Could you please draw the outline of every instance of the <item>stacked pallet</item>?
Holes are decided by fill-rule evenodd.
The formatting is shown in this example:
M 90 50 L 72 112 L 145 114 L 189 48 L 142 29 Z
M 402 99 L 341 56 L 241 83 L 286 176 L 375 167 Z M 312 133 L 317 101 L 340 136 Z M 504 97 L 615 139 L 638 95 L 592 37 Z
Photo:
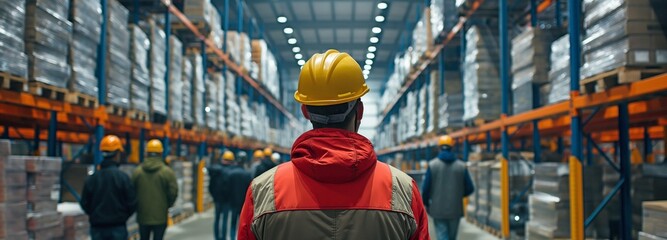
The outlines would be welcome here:
M 570 90 L 570 56 L 569 51 L 570 47 L 569 34 L 567 34 L 554 41 L 551 45 L 551 50 L 550 59 L 551 67 L 549 71 L 549 89 L 547 103 L 551 104 L 566 100 L 569 100 L 570 96 L 569 94 Z
M 78 203 L 60 203 L 57 207 L 59 213 L 63 214 L 64 228 L 64 240 L 84 240 L 89 238 L 89 234 L 90 228 L 88 216 L 85 214 Z
M 132 64 L 128 56 L 130 52 L 130 34 L 127 23 L 129 16 L 129 11 L 116 0 L 110 0 L 107 7 L 108 11 L 107 30 L 106 28 L 108 44 L 106 69 L 106 73 L 107 93 L 106 91 L 107 102 L 111 105 L 125 109 L 129 109 L 130 105 L 129 101 L 130 95 L 127 87 L 130 86 L 131 68 Z
M 67 20 L 69 9 L 69 0 L 55 0 L 51 1 L 43 0 L 28 0 L 26 4 L 25 45 L 26 54 L 28 55 L 28 70 L 29 80 L 65 89 L 70 78 L 71 70 L 67 60 L 69 48 L 69 43 L 72 37 L 72 26 L 71 22 Z
M 523 191 L 530 187 L 530 183 L 532 179 L 532 168 L 528 160 L 522 159 L 515 160 L 513 158 L 509 162 L 509 198 L 512 203 L 511 215 L 515 216 L 510 223 L 510 227 L 523 227 L 527 216 L 527 212 L 520 211 L 519 209 L 525 209 L 528 201 L 528 194 Z M 491 188 L 490 192 L 491 196 L 491 210 L 489 216 L 488 226 L 500 230 L 502 218 L 501 204 L 500 162 L 496 162 L 491 169 Z
M 449 32 L 458 22 L 458 11 L 455 5 L 455 1 L 445 0 L 431 0 L 430 11 L 431 30 L 434 37 L 435 38 L 441 34 Z
M 445 92 L 439 96 L 439 101 L 440 107 L 438 111 L 440 121 L 438 126 L 442 129 L 464 127 L 463 116 L 464 112 L 463 89 L 463 84 L 460 77 L 460 73 L 457 71 L 445 71 L 445 86 L 444 88 Z
M 241 119 L 240 108 L 237 102 L 239 101 L 236 92 L 236 84 L 238 80 L 236 76 L 232 72 L 228 71 L 225 74 L 225 100 L 226 112 L 227 132 L 236 135 L 240 135 L 241 123 Z
M 273 96 L 279 96 L 280 92 L 278 68 L 276 59 L 273 54 L 268 47 L 266 43 L 263 39 L 252 40 L 252 61 L 257 64 L 258 72 L 256 79 L 264 85 Z
M 206 127 L 212 130 L 216 130 L 219 129 L 218 122 L 218 116 L 219 112 L 223 111 L 217 103 L 220 95 L 219 90 L 220 79 L 219 74 L 211 74 L 206 76 L 205 83 L 206 87 L 205 98 L 206 103 L 205 112 L 205 119 Z
M 667 65 L 667 39 L 658 20 L 657 15 L 664 13 L 667 9 L 657 9 L 652 6 L 649 0 L 615 0 L 611 1 L 589 0 L 584 5 L 584 20 L 585 34 L 583 40 L 584 63 L 581 69 L 582 79 L 622 67 L 651 67 Z M 618 79 L 619 83 L 635 81 L 640 79 Z
M 500 115 L 500 97 L 501 89 L 498 71 L 498 48 L 496 39 L 498 34 L 486 26 L 472 26 L 466 33 L 466 53 L 463 65 L 464 71 L 463 75 L 464 95 L 464 121 L 487 120 L 492 120 L 497 119 Z
M 644 239 L 642 238 L 650 239 L 667 238 L 667 201 L 646 201 L 642 203 L 643 214 L 641 219 L 643 219 L 642 232 L 639 233 L 639 239 Z
M 246 95 L 241 95 L 239 98 L 239 104 L 241 120 L 240 125 L 240 135 L 245 136 L 252 136 L 253 131 L 252 127 L 253 115 L 254 115 L 249 105 L 248 100 L 248 96 Z
M 183 45 L 179 39 L 172 34 L 169 38 L 169 77 L 168 75 L 169 83 L 168 106 L 169 120 L 183 123 L 183 101 L 182 97 L 183 93 L 182 67 L 183 61 Z
M 25 163 L 19 158 L 11 157 L 11 143 L 7 140 L 0 140 L 0 231 L 0 239 L 28 239 L 26 228 L 27 204 L 26 200 L 27 182 L 25 170 Z
M 434 43 L 433 38 L 431 22 L 431 11 L 427 7 L 424 11 L 421 17 L 417 22 L 414 28 L 412 37 L 413 61 L 413 65 L 418 62 L 419 59 L 423 57 L 425 53 L 431 52 Z
M 0 72 L 6 72 L 23 78 L 27 78 L 28 59 L 24 52 L 25 48 L 24 38 L 26 10 L 25 5 L 26 0 L 0 0 L 0 12 L 4 18 L 0 18 L 0 46 L 0 52 L 4 52 L 0 56 Z
M 192 62 L 192 95 L 192 116 L 194 120 L 194 124 L 201 126 L 205 126 L 205 118 L 204 93 L 206 92 L 206 88 L 204 79 L 205 71 L 203 68 L 203 61 L 199 51 L 194 51 L 187 54 L 187 58 Z
M 185 125 L 191 125 L 194 123 L 193 110 L 193 79 L 194 75 L 192 61 L 188 56 L 184 56 L 182 63 L 182 69 L 183 69 L 181 78 L 183 83 L 182 96 L 182 109 L 183 121 Z
M 150 48 L 150 42 L 146 34 L 139 26 L 133 25 L 130 26 L 131 38 L 130 58 L 132 63 L 130 89 L 130 108 L 147 114 L 150 110 L 148 105 L 149 99 L 149 90 L 150 82 L 148 64 L 148 52 Z
M 477 222 L 483 225 L 487 225 L 489 221 L 489 217 L 491 212 L 491 170 L 493 165 L 496 161 L 482 161 L 477 166 L 477 170 L 478 182 L 476 182 L 477 200 L 477 213 L 476 218 Z
M 73 31 L 72 40 L 70 48 L 69 63 L 72 67 L 70 89 L 71 90 L 96 97 L 98 96 L 98 81 L 95 72 L 97 65 L 97 50 L 100 38 L 102 18 L 101 9 L 101 5 L 99 1 L 71 0 L 71 10 L 70 19 L 73 25 Z
M 479 191 L 478 189 L 480 184 L 479 175 L 479 170 L 478 166 L 480 162 L 478 161 L 472 161 L 467 163 L 467 168 L 473 182 L 476 186 L 475 190 L 472 194 L 467 197 L 469 203 L 465 207 L 466 216 L 471 219 L 476 219 L 477 214 L 477 210 L 479 206 Z
M 513 113 L 517 114 L 528 111 L 541 106 L 540 97 L 549 93 L 542 93 L 540 90 L 544 84 L 548 83 L 548 78 L 550 50 L 551 43 L 560 32 L 547 29 L 530 28 L 519 35 L 512 40 L 512 48 L 511 52 L 512 60 L 512 71 L 513 79 L 512 83 L 513 109 Z
M 154 20 L 150 19 L 142 26 L 148 34 L 151 45 L 149 53 L 149 74 L 150 80 L 149 103 L 150 112 L 153 118 L 157 114 L 162 116 L 166 116 L 166 97 L 167 91 L 165 83 L 166 71 L 165 53 L 166 51 L 166 34 L 157 24 Z
M 64 228 L 62 215 L 57 210 L 58 199 L 52 199 L 52 192 L 56 189 L 60 182 L 61 162 L 61 158 L 33 157 L 27 157 L 23 158 L 24 163 L 25 161 L 28 185 L 27 199 L 28 203 L 27 228 L 29 236 L 33 239 L 50 239 L 64 236 Z
M 217 96 L 215 100 L 215 103 L 217 107 L 217 112 L 215 116 L 217 123 L 217 129 L 221 131 L 226 131 L 226 121 L 224 108 L 225 92 L 224 85 L 225 87 L 225 79 L 221 72 L 211 73 L 211 79 L 217 83 Z

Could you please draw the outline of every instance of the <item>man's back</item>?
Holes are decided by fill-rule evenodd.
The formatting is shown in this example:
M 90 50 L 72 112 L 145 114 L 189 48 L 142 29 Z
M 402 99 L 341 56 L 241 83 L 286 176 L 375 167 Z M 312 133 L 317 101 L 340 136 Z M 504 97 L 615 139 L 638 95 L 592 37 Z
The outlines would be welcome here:
M 82 208 L 89 216 L 91 225 L 96 226 L 113 226 L 124 225 L 128 218 L 135 212 L 137 203 L 136 194 L 129 177 L 115 166 L 106 166 L 91 176 L 86 180 L 82 194 L 81 204 Z
M 430 198 L 429 214 L 436 219 L 457 219 L 463 216 L 463 211 L 462 200 L 466 194 L 466 166 L 464 162 L 456 159 L 444 160 L 437 158 L 429 162 L 427 175 L 430 179 L 424 181 L 430 184 L 429 192 Z M 425 198 L 429 197 L 424 192 Z
M 165 224 L 167 220 L 167 209 L 172 206 L 176 199 L 178 192 L 178 188 L 174 172 L 162 162 L 161 158 L 147 158 L 145 162 L 139 167 L 135 171 L 133 175 L 132 180 L 137 190 L 138 199 L 137 218 L 138 224 L 155 225 Z
M 239 166 L 230 166 L 228 171 L 229 177 L 229 189 L 230 187 L 229 196 L 229 201 L 232 207 L 239 209 L 242 207 L 245 199 L 245 194 L 253 178 L 252 179 L 251 173 Z

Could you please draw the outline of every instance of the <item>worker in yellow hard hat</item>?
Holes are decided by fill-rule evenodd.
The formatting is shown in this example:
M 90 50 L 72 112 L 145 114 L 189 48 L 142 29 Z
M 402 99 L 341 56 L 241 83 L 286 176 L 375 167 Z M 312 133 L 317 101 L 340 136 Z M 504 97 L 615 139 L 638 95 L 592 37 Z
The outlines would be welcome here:
M 269 147 L 266 147 L 263 151 L 264 156 L 266 157 L 270 157 L 273 153 L 273 149 Z
M 272 149 L 270 148 L 266 148 L 263 150 L 256 150 L 253 155 L 253 163 L 251 171 L 253 172 L 253 177 L 255 177 L 259 176 L 265 172 L 275 167 L 277 165 L 272 161 L 270 160 Z M 264 154 L 269 153 L 269 156 Z
M 168 209 L 175 203 L 178 193 L 178 187 L 174 171 L 168 167 L 162 157 L 164 149 L 161 140 L 153 139 L 147 143 L 146 150 L 147 157 L 143 163 L 135 169 L 132 179 L 138 196 L 137 221 L 140 227 L 139 231 L 141 239 L 148 239 L 152 233 L 154 239 L 162 240 L 166 231 L 168 216 Z
M 456 239 L 459 223 L 464 213 L 463 199 L 474 192 L 474 184 L 465 163 L 461 160 L 452 151 L 456 141 L 451 137 L 446 135 L 439 137 L 437 145 L 440 151 L 437 157 L 429 161 L 428 166 L 422 185 L 422 193 L 424 204 L 429 210 L 429 214 L 433 219 L 438 237 L 442 239 Z
M 99 146 L 104 158 L 100 166 L 100 170 L 95 172 L 94 174 L 86 179 L 82 193 L 80 204 L 82 208 L 89 217 L 90 229 L 91 236 L 95 239 L 127 239 L 128 235 L 126 223 L 130 216 L 136 211 L 137 201 L 135 190 L 128 175 L 118 169 L 124 149 L 121 141 L 116 135 L 108 135 L 102 139 Z M 107 236 L 118 236 L 115 238 L 111 238 Z
M 247 200 L 241 215 L 239 239 L 260 239 L 278 235 L 280 239 L 321 239 L 340 229 L 345 229 L 345 239 L 428 239 L 428 219 L 420 197 L 419 190 L 410 176 L 386 164 L 379 162 L 370 141 L 358 133 L 364 111 L 361 98 L 370 91 L 358 62 L 347 53 L 329 50 L 314 55 L 304 64 L 299 77 L 298 88 L 294 95 L 295 100 L 300 103 L 303 116 L 311 122 L 313 129 L 301 135 L 292 146 L 291 161 L 277 166 L 254 179 L 248 191 Z M 335 209 L 335 214 L 322 214 L 323 210 Z

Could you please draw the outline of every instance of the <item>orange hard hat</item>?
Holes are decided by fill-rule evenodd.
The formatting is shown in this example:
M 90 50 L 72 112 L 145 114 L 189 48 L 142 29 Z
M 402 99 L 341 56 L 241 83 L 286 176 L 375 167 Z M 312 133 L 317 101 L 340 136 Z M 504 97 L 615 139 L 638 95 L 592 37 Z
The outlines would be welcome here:
M 443 135 L 445 136 L 441 136 L 438 141 L 438 145 L 439 147 L 446 146 L 452 147 L 454 146 L 454 142 L 453 138 L 447 135 Z
M 100 150 L 103 152 L 113 152 L 117 151 L 124 152 L 124 149 L 121 140 L 117 136 L 113 135 L 107 135 L 101 140 L 100 145 Z
M 264 152 L 261 150 L 256 150 L 253 155 L 253 158 L 264 158 Z

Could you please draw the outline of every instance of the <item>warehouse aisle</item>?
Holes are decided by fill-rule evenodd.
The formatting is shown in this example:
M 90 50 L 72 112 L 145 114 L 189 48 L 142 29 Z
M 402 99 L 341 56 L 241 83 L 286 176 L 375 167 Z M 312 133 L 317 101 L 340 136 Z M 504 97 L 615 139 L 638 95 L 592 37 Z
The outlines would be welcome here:
M 196 215 L 180 224 L 170 227 L 167 231 L 166 239 L 169 240 L 194 239 L 213 239 L 212 227 L 213 217 L 213 209 L 202 214 Z M 462 220 L 460 226 L 458 239 L 473 240 L 477 239 L 492 240 L 499 239 L 471 224 L 466 221 Z M 429 227 L 431 239 L 437 239 L 432 220 L 429 217 Z

